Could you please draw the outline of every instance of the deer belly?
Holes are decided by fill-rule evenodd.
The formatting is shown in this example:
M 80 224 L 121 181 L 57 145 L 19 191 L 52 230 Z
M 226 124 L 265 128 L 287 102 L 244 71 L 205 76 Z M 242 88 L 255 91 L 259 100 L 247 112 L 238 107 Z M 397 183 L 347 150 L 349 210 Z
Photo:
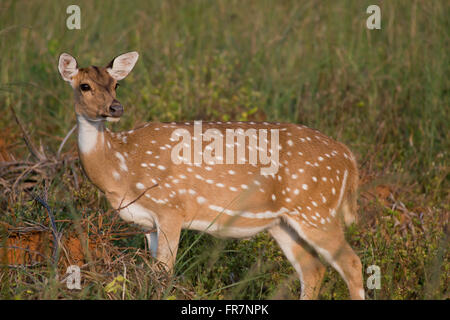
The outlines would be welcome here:
M 249 219 L 238 217 L 232 217 L 231 219 L 203 220 L 197 219 L 183 223 L 183 229 L 195 230 L 207 233 L 220 238 L 249 238 L 279 223 L 279 219 Z
M 136 203 L 132 203 L 132 204 L 120 210 L 119 214 L 122 219 L 128 222 L 134 223 L 146 228 L 151 229 L 156 226 L 156 215 L 151 211 Z

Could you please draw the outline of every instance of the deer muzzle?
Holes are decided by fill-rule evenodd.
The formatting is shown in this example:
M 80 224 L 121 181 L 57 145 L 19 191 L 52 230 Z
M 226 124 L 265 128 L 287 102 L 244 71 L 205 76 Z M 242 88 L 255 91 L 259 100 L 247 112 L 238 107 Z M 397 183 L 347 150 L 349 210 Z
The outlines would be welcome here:
M 117 101 L 115 101 L 110 105 L 109 110 L 109 112 L 111 117 L 118 118 L 122 116 L 124 110 L 122 105 Z

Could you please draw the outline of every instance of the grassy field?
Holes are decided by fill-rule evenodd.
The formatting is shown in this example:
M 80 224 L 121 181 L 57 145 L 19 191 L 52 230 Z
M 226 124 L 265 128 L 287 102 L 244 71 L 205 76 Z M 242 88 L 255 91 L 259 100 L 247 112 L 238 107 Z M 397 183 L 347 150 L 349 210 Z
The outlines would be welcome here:
M 119 99 L 125 107 L 125 115 L 119 123 L 111 126 L 113 130 L 128 129 L 147 121 L 200 120 L 233 120 L 282 121 L 305 124 L 347 144 L 357 157 L 361 171 L 360 222 L 347 231 L 349 242 L 361 258 L 364 270 L 370 265 L 379 265 L 381 272 L 381 290 L 366 290 L 368 299 L 448 299 L 450 271 L 448 249 L 450 117 L 449 1 L 268 1 L 81 1 L 81 30 L 68 30 L 66 8 L 74 1 L 25 1 L 3 0 L 0 4 L 0 242 L 4 248 L 13 234 L 24 234 L 27 227 L 48 234 L 48 211 L 30 195 L 39 195 L 46 202 L 55 216 L 57 229 L 67 241 L 65 249 L 60 252 L 60 264 L 55 268 L 48 255 L 32 263 L 13 263 L 3 256 L 0 271 L 0 299 L 78 298 L 83 299 L 297 299 L 300 293 L 300 286 L 293 269 L 267 234 L 243 241 L 219 240 L 199 233 L 184 231 L 174 277 L 167 277 L 147 255 L 143 233 L 138 228 L 121 223 L 102 194 L 93 187 L 82 173 L 77 156 L 75 134 L 70 137 L 58 158 L 57 151 L 67 133 L 75 124 L 71 89 L 60 77 L 57 68 L 59 53 L 67 52 L 75 56 L 81 66 L 106 65 L 115 55 L 134 50 L 141 54 L 137 65 L 118 90 Z M 320 294 L 320 299 L 347 299 L 346 283 L 329 267 Z M 67 265 L 76 261 L 82 267 L 82 290 L 69 290 L 60 281 Z M 31 156 L 10 107 L 14 109 L 33 143 L 46 160 L 40 162 Z M 366 8 L 371 4 L 379 4 L 382 16 L 381 30 L 368 30 Z M 79 260 L 73 256 L 75 239 L 79 239 Z M 49 235 L 47 248 L 53 240 Z

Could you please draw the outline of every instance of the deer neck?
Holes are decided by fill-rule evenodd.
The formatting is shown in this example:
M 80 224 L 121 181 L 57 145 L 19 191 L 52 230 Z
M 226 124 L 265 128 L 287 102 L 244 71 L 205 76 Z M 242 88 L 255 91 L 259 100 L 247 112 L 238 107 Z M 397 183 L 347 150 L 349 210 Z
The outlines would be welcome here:
M 93 153 L 99 153 L 100 149 L 103 149 L 104 140 L 104 136 L 105 126 L 104 121 L 93 121 L 89 120 L 83 116 L 77 114 L 78 132 L 78 144 L 79 150 L 81 155 L 87 155 Z
M 79 154 L 82 165 L 86 174 L 93 184 L 106 193 L 106 185 L 107 177 L 104 176 L 105 166 L 108 162 L 106 158 L 105 142 L 105 126 L 104 121 L 92 121 L 80 115 L 77 115 L 78 131 L 78 142 Z

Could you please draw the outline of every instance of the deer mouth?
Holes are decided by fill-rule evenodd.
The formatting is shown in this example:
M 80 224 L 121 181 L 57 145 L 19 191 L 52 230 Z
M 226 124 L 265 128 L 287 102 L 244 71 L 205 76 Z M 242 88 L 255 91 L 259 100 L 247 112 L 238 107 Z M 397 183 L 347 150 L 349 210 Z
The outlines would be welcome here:
M 105 121 L 112 122 L 118 122 L 120 119 L 120 117 L 109 117 L 109 116 L 105 118 L 107 120 Z
M 101 120 L 111 122 L 118 122 L 120 120 L 121 116 L 122 115 L 105 114 L 100 114 Z
M 101 120 L 111 122 L 117 122 L 119 121 L 121 117 L 119 116 L 115 116 L 108 114 L 102 114 L 100 115 L 101 119 Z

